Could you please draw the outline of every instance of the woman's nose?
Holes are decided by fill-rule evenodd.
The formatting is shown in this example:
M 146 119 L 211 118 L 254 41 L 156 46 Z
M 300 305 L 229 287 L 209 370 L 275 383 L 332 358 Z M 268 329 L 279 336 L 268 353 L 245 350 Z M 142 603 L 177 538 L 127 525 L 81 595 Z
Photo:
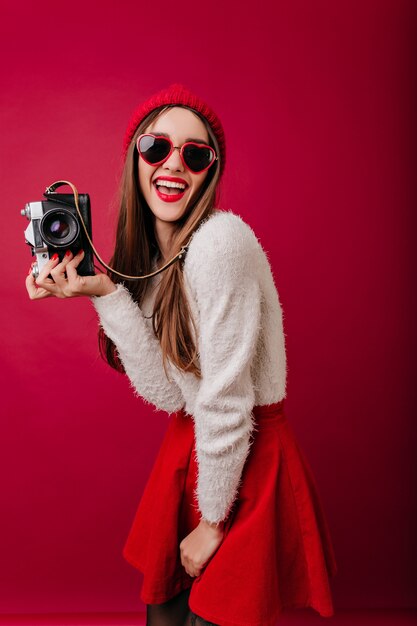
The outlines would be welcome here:
M 183 171 L 185 169 L 184 168 L 180 154 L 180 149 L 178 148 L 174 148 L 168 159 L 167 159 L 163 165 L 163 166 L 167 168 L 172 169 Z

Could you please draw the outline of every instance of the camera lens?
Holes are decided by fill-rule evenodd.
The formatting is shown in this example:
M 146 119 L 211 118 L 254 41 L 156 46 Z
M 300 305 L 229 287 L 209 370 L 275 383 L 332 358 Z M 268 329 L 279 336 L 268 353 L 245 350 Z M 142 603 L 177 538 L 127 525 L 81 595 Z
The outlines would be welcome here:
M 43 217 L 40 224 L 40 229 L 43 240 L 48 244 L 58 247 L 67 247 L 75 242 L 79 235 L 79 224 L 74 215 L 66 209 L 62 208 L 49 210 Z
M 57 238 L 61 239 L 67 236 L 70 232 L 70 228 L 67 222 L 61 219 L 56 219 L 50 223 L 49 227 L 51 235 Z

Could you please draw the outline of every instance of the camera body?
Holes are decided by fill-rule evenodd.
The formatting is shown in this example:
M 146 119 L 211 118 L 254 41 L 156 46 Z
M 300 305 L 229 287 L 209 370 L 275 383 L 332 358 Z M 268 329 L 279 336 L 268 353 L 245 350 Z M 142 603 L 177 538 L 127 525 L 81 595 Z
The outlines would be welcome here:
M 66 250 L 70 250 L 75 256 L 81 248 L 85 254 L 83 259 L 77 268 L 77 273 L 83 276 L 94 275 L 93 252 L 85 232 L 76 208 L 73 194 L 48 193 L 45 200 L 27 203 L 21 212 L 21 216 L 26 216 L 30 223 L 24 232 L 26 243 L 31 247 L 32 255 L 37 257 L 31 273 L 36 278 L 53 254 L 57 253 L 61 262 Z M 88 194 L 79 194 L 78 201 L 80 212 L 90 239 L 92 239 L 92 230 L 90 200 Z

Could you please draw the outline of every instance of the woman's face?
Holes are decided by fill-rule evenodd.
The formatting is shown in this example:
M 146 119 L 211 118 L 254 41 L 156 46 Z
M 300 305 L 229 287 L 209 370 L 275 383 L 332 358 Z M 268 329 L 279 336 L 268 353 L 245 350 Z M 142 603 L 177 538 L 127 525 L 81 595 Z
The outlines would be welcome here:
M 208 173 L 208 170 L 200 174 L 194 173 L 184 166 L 178 150 L 173 150 L 168 159 L 162 164 L 155 166 L 149 165 L 139 155 L 138 166 L 139 182 L 142 193 L 155 218 L 165 222 L 174 222 L 184 215 L 188 206 L 198 193 Z M 207 130 L 200 118 L 191 111 L 182 107 L 172 107 L 166 111 L 150 125 L 146 128 L 145 133 L 162 134 L 168 135 L 174 146 L 181 147 L 186 141 L 191 139 L 198 142 L 209 144 L 209 138 Z M 173 178 L 186 185 L 185 193 L 180 193 L 177 200 L 175 199 L 179 188 L 169 188 L 155 185 L 156 180 L 164 177 Z

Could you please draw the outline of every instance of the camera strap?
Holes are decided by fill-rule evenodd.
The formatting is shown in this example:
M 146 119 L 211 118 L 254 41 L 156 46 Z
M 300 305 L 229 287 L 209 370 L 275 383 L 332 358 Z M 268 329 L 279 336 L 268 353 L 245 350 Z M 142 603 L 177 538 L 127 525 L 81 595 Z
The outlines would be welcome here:
M 128 280 L 133 280 L 146 279 L 154 276 L 164 271 L 175 262 L 183 257 L 186 251 L 188 244 L 182 246 L 180 252 L 172 258 L 169 262 L 159 269 L 147 275 L 141 276 L 132 276 L 124 274 L 108 266 L 101 258 L 94 246 L 83 219 L 79 206 L 79 195 L 75 185 L 68 181 L 62 180 L 61 181 L 57 181 L 47 187 L 43 195 L 47 198 L 51 194 L 55 193 L 59 187 L 67 185 L 72 189 L 74 196 L 74 200 L 75 206 L 86 236 L 95 256 L 104 267 L 119 276 Z

